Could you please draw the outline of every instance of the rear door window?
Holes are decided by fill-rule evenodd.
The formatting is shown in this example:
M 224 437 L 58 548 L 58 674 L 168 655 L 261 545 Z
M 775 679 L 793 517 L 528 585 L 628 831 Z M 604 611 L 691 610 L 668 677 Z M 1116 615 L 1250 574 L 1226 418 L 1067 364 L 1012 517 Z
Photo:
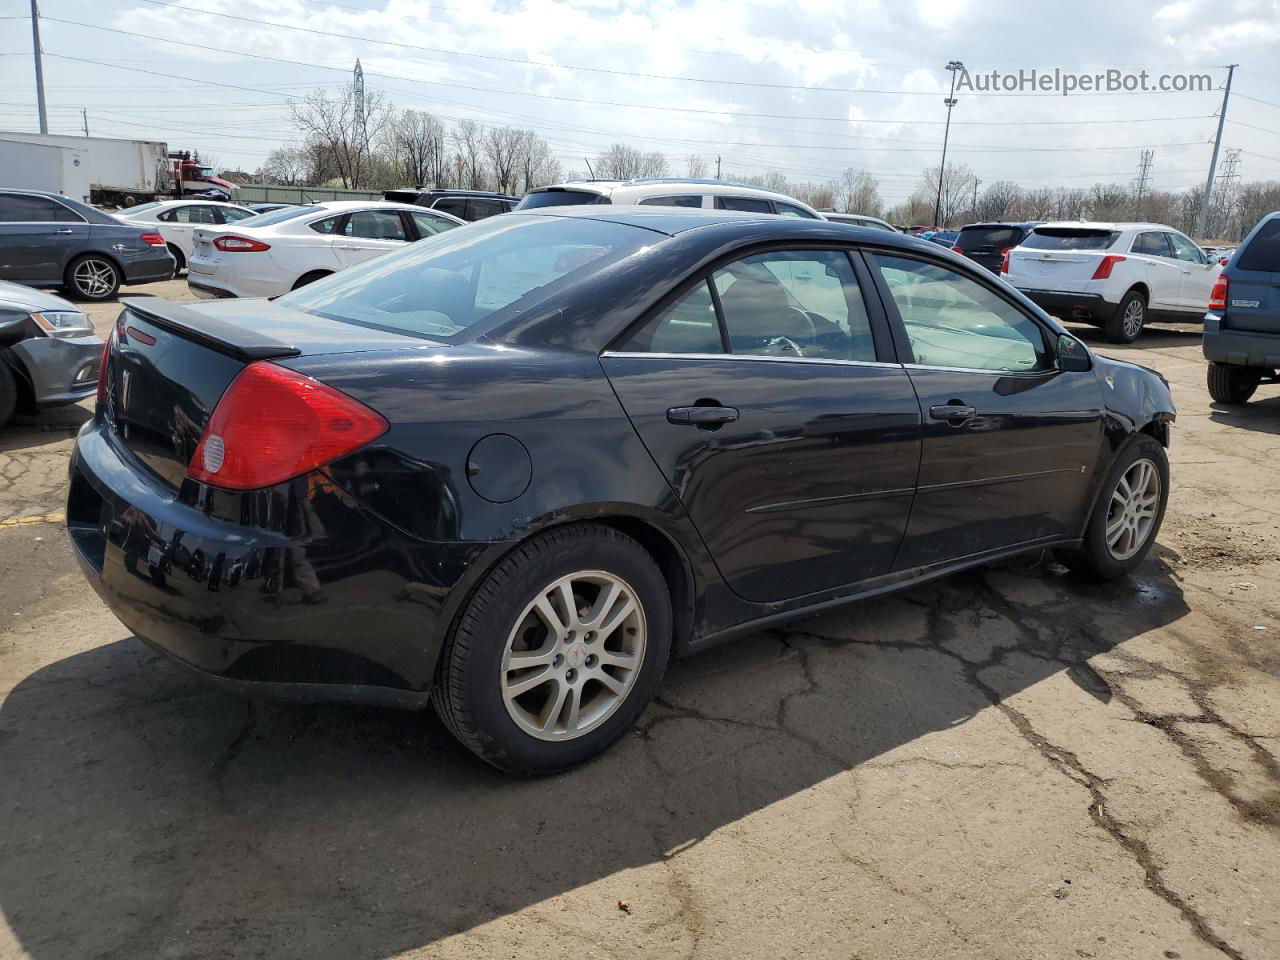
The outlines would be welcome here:
M 798 218 L 813 219 L 813 215 L 801 208 L 791 204 L 780 202 L 775 202 L 776 211 L 779 215 Z
M 436 201 L 432 208 L 458 217 L 461 219 L 467 219 L 466 215 L 467 199 L 460 197 L 446 197 Z
M 42 197 L 9 194 L 0 196 L 0 222 L 80 222 L 81 218 L 65 207 L 52 200 Z
M 333 234 L 338 226 L 339 222 L 343 219 L 342 215 L 337 215 L 310 224 L 310 229 L 318 233 L 325 234 Z
M 1110 248 L 1120 234 L 1116 231 L 1086 228 L 1037 228 L 1020 244 L 1026 248 L 1045 250 L 1105 250 Z
M 214 224 L 218 222 L 215 212 L 215 208 L 205 205 L 189 205 L 177 208 L 174 212 L 173 221 L 179 223 Z
M 1169 245 L 1167 233 L 1152 231 L 1139 234 L 1135 239 L 1131 247 L 1131 252 L 1136 254 L 1168 258 L 1172 257 L 1172 251 Z
M 675 354 L 721 354 L 725 352 L 713 299 L 707 282 L 704 279 L 619 345 L 618 349 L 625 352 L 649 352 Z
M 1239 270 L 1280 273 L 1280 216 L 1266 223 L 1257 233 L 1242 252 L 1238 253 L 1232 265 Z
M 693 208 L 701 208 L 703 198 L 699 195 L 680 195 L 676 196 L 650 197 L 639 201 L 639 205 L 671 206 Z
M 463 218 L 472 221 L 479 220 L 505 212 L 505 208 L 500 201 L 487 198 L 473 198 L 467 201 L 467 216 Z
M 715 209 L 763 213 L 773 213 L 769 200 L 748 197 L 731 196 L 715 196 Z

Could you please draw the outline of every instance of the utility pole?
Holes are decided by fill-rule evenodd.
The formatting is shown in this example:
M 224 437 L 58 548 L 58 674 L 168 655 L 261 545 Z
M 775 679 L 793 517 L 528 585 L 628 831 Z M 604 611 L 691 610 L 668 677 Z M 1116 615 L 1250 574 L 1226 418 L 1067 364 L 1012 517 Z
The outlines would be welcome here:
M 718 154 L 717 159 L 716 178 L 718 181 L 721 177 L 721 158 Z
M 947 146 L 949 138 L 949 130 L 952 108 L 958 103 L 954 95 L 957 72 L 964 69 L 964 65 L 958 60 L 949 61 L 945 69 L 951 72 L 951 89 L 950 94 L 944 101 L 947 108 L 947 117 L 944 135 L 944 142 L 938 182 L 938 187 L 934 213 L 934 227 L 941 227 L 940 218 L 940 209 L 946 158 Z
M 89 131 L 87 119 L 87 109 L 82 107 L 82 114 L 84 135 L 87 139 L 89 136 Z
M 975 176 L 974 179 L 973 195 L 972 212 L 972 216 L 975 221 L 978 219 L 977 212 L 978 192 L 979 186 L 981 182 L 981 178 Z
M 1228 65 L 1228 73 L 1211 159 L 1200 210 L 1196 224 L 1196 239 L 1204 238 L 1208 215 L 1212 188 L 1215 177 L 1217 160 L 1220 148 L 1234 70 L 1236 65 Z
M 30 0 L 33 41 L 33 48 L 38 112 L 40 133 L 48 134 L 48 127 L 42 61 L 42 50 L 39 32 L 39 12 L 37 0 Z
M 1135 220 L 1142 220 L 1142 202 L 1151 178 L 1150 173 L 1155 151 L 1149 149 L 1141 151 L 1138 176 L 1135 181 Z

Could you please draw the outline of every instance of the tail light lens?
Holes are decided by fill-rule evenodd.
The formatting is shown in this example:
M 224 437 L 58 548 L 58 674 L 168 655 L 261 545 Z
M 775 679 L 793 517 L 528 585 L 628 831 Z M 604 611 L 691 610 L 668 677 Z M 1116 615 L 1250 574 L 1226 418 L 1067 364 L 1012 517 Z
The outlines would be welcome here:
M 386 421 L 374 411 L 345 394 L 301 374 L 267 361 L 245 366 L 218 402 L 189 464 L 187 473 L 195 480 L 224 489 L 247 490 L 270 486 L 309 473 L 366 445 L 389 429 Z
M 1007 248 L 1002 251 L 1002 260 L 1000 270 L 1001 275 L 1008 275 L 1010 271 L 1010 260 L 1011 248 Z
M 965 252 L 960 246 L 954 246 L 950 249 L 955 253 L 963 255 Z
M 166 245 L 164 237 L 159 233 L 143 233 L 140 238 L 143 243 L 150 246 L 157 246 L 162 247 Z
M 1121 255 L 1105 255 L 1099 263 L 1092 277 L 1094 280 L 1109 279 L 1116 264 L 1127 259 Z
M 108 389 L 108 360 L 113 334 L 107 337 L 102 350 L 98 374 L 96 401 L 96 406 L 100 408 L 106 404 Z
M 223 252 L 262 252 L 270 249 L 270 245 L 257 240 L 233 235 L 217 237 L 213 242 L 214 247 Z
M 1219 275 L 1211 291 L 1207 310 L 1218 312 L 1226 312 L 1229 284 L 1228 277 Z

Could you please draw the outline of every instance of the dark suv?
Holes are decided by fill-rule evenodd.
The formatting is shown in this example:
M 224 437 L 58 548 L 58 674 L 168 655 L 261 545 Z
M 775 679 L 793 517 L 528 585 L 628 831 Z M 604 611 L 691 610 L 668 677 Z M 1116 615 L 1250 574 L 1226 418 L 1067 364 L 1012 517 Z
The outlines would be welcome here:
M 519 201 L 516 197 L 492 192 L 451 189 L 420 190 L 415 188 L 384 191 L 384 200 L 417 205 L 442 211 L 467 221 L 476 221 L 512 210 Z
M 1212 290 L 1205 322 L 1202 352 L 1209 361 L 1208 388 L 1213 401 L 1233 404 L 1244 403 L 1253 395 L 1260 383 L 1278 383 L 1280 366 L 1280 210 L 1266 216 L 1258 223 L 1231 257 Z
M 114 297 L 121 283 L 136 284 L 172 279 L 176 264 L 163 236 L 151 225 L 126 224 L 86 204 L 59 195 L 35 191 L 0 189 L 0 279 L 35 287 L 62 287 L 75 298 L 92 301 L 108 300 Z
M 973 260 L 993 273 L 999 274 L 1003 257 L 1007 251 L 1020 245 L 1040 221 L 1014 223 L 1000 222 L 979 223 L 968 225 L 962 228 L 952 250 Z

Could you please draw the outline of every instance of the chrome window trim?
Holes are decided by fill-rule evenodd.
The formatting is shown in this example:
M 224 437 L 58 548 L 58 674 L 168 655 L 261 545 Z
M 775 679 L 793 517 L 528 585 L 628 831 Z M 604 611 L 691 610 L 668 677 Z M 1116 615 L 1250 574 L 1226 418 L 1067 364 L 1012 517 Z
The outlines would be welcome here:
M 907 363 L 901 365 L 908 370 L 935 371 L 980 374 L 985 374 L 998 377 L 1040 377 L 1062 372 L 1056 365 L 1045 369 L 1016 371 L 1006 370 L 995 370 L 987 368 L 969 368 L 938 365 Z
M 672 360 L 682 360 L 761 361 L 886 368 L 902 369 L 905 365 L 895 362 L 848 360 L 824 358 L 765 356 L 748 354 L 716 353 L 697 354 L 693 353 L 665 353 L 641 351 L 624 351 L 604 350 L 600 357 L 637 359 L 642 358 Z

